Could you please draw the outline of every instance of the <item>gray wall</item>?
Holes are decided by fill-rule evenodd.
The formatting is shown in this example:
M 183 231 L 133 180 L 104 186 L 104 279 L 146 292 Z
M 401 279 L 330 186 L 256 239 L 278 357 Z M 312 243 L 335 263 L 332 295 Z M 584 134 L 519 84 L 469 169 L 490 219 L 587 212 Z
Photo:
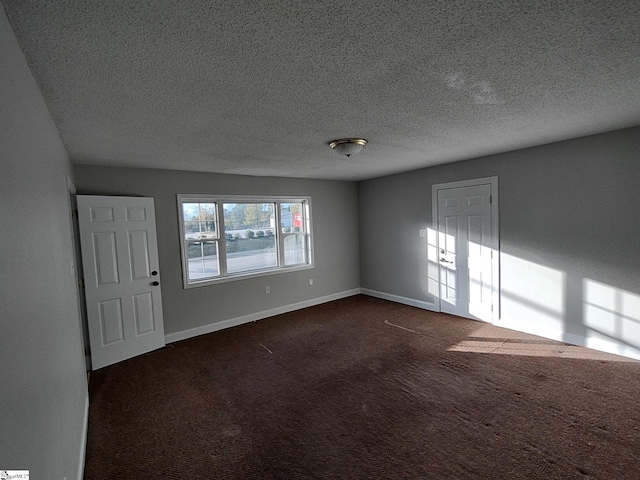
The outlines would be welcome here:
M 638 195 L 640 176 L 640 128 L 633 128 L 376 179 L 359 183 L 361 288 L 424 302 L 434 300 L 427 292 L 426 241 L 419 236 L 419 229 L 432 227 L 432 184 L 492 176 L 499 177 L 499 210 L 501 257 L 501 325 L 628 355 L 637 355 L 640 347 L 640 222 Z
M 0 178 L 0 252 L 1 290 L 0 307 L 0 386 L 0 469 L 30 469 L 31 478 L 76 479 L 82 475 L 85 422 L 88 400 L 75 277 L 71 269 L 73 255 L 67 175 L 72 174 L 66 152 L 5 15 L 0 5 L 0 148 L 2 163 Z
M 353 182 L 327 181 L 229 175 L 163 170 L 116 168 L 76 165 L 74 169 L 78 193 L 153 197 L 155 201 L 165 332 L 169 334 L 198 328 L 337 294 L 359 288 L 358 222 L 357 215 L 357 185 Z M 177 202 L 176 197 L 178 193 L 220 194 L 311 195 L 316 268 L 187 289 L 183 288 L 182 281 Z M 271 294 L 264 294 L 267 284 L 271 289 Z M 314 286 L 307 285 L 310 278 L 314 278 Z

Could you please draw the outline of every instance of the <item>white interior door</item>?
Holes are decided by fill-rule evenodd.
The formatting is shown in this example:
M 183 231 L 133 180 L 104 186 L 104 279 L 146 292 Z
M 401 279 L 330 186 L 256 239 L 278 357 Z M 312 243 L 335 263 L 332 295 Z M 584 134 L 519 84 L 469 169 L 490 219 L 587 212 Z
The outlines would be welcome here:
M 165 345 L 154 207 L 153 198 L 78 195 L 77 199 L 90 345 L 92 369 L 97 369 L 156 349 Z
M 440 277 L 440 309 L 444 312 L 485 321 L 493 321 L 497 319 L 493 312 L 497 310 L 497 261 L 498 257 L 497 220 L 497 206 L 492 203 L 492 183 L 479 180 L 477 185 L 471 181 L 434 186 L 437 205 L 437 219 Z

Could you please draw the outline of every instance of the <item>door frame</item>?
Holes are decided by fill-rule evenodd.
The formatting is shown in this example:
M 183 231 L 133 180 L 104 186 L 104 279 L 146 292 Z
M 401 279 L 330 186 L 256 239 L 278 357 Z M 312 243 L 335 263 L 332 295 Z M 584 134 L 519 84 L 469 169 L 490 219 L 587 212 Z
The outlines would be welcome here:
M 76 284 L 76 291 L 78 304 L 79 326 L 81 333 L 83 355 L 85 360 L 85 367 L 87 372 L 91 371 L 91 359 L 90 355 L 88 325 L 84 289 L 84 279 L 80 241 L 80 235 L 78 219 L 77 202 L 77 191 L 72 179 L 67 174 L 67 180 L 69 207 L 69 216 L 71 223 L 71 233 L 74 256 L 72 260 L 72 270 L 73 268 Z
M 436 234 L 436 248 L 438 253 L 440 250 L 439 242 L 438 217 L 438 192 L 442 190 L 465 187 L 469 187 L 488 184 L 490 186 L 491 204 L 491 227 L 492 249 L 493 253 L 492 258 L 492 301 L 493 305 L 492 318 L 492 323 L 495 324 L 499 322 L 500 316 L 500 262 L 499 213 L 498 184 L 498 176 L 487 177 L 472 179 L 436 184 L 432 184 L 432 227 Z M 438 279 L 438 287 L 435 294 L 434 302 L 437 311 L 441 311 L 440 285 L 439 284 L 442 273 L 441 271 L 442 267 L 439 261 L 437 265 Z

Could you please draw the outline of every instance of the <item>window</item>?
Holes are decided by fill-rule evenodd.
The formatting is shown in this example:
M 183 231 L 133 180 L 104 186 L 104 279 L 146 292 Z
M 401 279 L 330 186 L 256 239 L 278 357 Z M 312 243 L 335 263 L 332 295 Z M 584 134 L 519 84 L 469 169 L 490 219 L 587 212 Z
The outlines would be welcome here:
M 312 267 L 312 250 L 310 198 L 217 196 L 207 195 L 178 195 L 184 286 L 189 287 L 278 272 Z

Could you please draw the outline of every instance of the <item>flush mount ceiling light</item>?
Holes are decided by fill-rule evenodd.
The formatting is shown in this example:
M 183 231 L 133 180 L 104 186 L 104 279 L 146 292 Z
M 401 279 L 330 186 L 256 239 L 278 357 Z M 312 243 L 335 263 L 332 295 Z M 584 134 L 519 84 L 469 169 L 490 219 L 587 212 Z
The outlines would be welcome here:
M 340 154 L 349 157 L 360 152 L 367 143 L 367 140 L 360 138 L 346 138 L 342 139 L 335 140 L 329 143 L 330 147 Z

